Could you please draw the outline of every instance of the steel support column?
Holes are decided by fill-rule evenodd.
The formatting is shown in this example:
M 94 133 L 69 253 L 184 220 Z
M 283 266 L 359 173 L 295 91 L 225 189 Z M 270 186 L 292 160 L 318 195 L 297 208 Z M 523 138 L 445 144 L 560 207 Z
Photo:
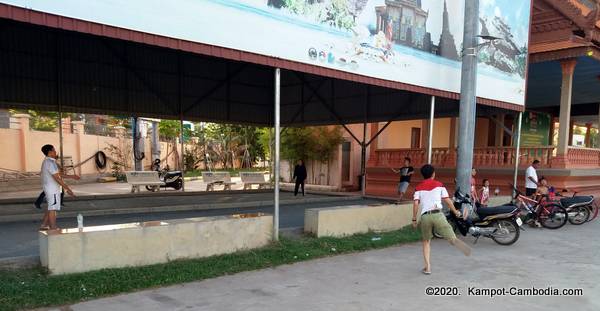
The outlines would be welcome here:
M 521 134 L 522 118 L 523 112 L 519 112 L 516 127 L 517 125 L 515 147 L 516 147 L 515 152 L 515 163 L 513 177 L 513 183 L 514 187 L 517 187 L 518 169 L 519 168 L 520 152 Z M 516 195 L 513 189 L 513 197 Z
M 275 138 L 275 142 L 274 177 L 274 203 L 273 226 L 273 241 L 279 241 L 279 204 L 280 176 L 280 74 L 280 68 L 276 68 L 274 74 L 274 116 Z
M 432 146 L 433 138 L 432 140 L 433 134 L 434 123 L 435 105 L 435 96 L 432 96 L 431 99 L 430 108 L 429 129 L 428 137 L 427 162 L 429 164 L 431 164 L 432 158 Z

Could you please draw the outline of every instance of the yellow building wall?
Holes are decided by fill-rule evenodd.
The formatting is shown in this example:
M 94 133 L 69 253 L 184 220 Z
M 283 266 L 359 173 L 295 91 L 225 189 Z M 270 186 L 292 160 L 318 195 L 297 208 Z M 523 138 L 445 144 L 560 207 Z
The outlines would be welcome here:
M 475 140 L 474 145 L 476 148 L 479 147 L 488 147 L 489 122 L 490 121 L 486 118 L 477 118 L 475 133 Z
M 428 129 L 423 127 L 428 123 L 421 120 L 411 120 L 409 121 L 396 121 L 391 123 L 378 138 L 378 149 L 387 149 L 410 148 L 411 138 L 411 128 L 420 128 L 423 135 Z M 433 148 L 440 148 L 449 147 L 451 118 L 442 118 L 440 119 L 435 119 L 434 123 Z M 427 141 L 421 141 L 421 147 L 426 148 Z M 380 123 L 380 129 L 386 124 L 384 123 Z

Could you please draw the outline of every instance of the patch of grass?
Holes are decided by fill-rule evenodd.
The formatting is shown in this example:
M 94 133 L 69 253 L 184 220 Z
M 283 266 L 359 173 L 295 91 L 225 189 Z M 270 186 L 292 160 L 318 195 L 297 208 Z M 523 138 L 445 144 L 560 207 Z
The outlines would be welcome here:
M 387 247 L 399 244 L 418 241 L 420 237 L 420 232 L 409 227 L 392 232 L 360 234 L 342 238 L 326 238 L 304 237 L 296 239 L 283 238 L 278 242 L 263 248 L 231 254 L 198 259 L 173 261 L 168 263 L 149 266 L 102 270 L 76 274 L 57 276 L 48 276 L 44 269 L 38 268 L 6 271 L 0 269 L 0 310 L 14 310 L 66 304 L 149 288 L 158 287 L 212 278 L 224 275 L 270 267 L 334 255 Z

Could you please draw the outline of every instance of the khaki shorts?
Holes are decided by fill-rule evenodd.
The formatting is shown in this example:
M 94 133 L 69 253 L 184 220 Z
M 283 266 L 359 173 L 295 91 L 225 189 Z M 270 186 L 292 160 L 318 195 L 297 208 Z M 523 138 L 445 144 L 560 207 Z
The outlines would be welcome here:
M 441 212 L 433 214 L 425 214 L 421 215 L 420 225 L 422 234 L 422 240 L 431 240 L 433 237 L 433 230 L 447 240 L 452 240 L 457 238 L 451 226 L 447 221 L 445 215 Z

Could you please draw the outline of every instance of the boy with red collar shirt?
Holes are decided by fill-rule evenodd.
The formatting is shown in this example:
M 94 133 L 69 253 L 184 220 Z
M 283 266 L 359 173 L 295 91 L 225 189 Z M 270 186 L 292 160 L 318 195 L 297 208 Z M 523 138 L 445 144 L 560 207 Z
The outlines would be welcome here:
M 445 188 L 441 182 L 435 180 L 435 170 L 433 166 L 426 164 L 420 169 L 424 179 L 415 189 L 414 197 L 412 225 L 416 230 L 417 224 L 417 213 L 421 207 L 420 216 L 421 214 L 420 223 L 422 235 L 423 251 L 425 266 L 421 271 L 425 274 L 431 274 L 430 253 L 430 243 L 433 236 L 433 231 L 439 234 L 451 244 L 456 247 L 468 257 L 472 250 L 463 242 L 456 237 L 453 230 L 442 211 L 442 202 L 445 202 L 453 213 L 459 218 L 462 214 L 456 209 Z

